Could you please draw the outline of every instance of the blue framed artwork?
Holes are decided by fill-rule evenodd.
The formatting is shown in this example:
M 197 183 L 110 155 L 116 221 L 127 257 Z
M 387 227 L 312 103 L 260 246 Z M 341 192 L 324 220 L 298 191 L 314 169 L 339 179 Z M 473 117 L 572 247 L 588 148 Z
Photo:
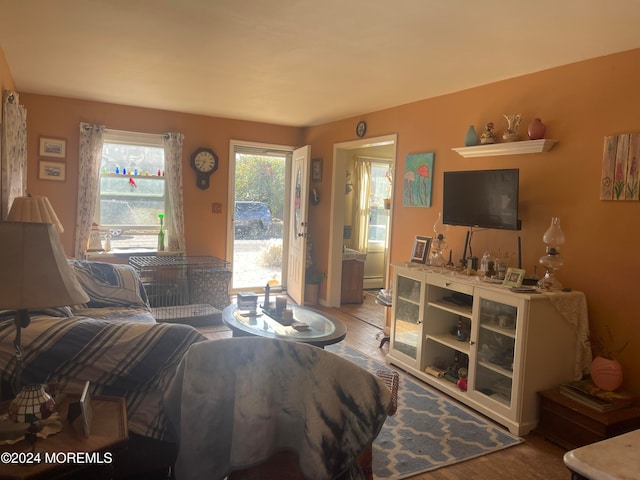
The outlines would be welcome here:
M 412 207 L 431 207 L 432 179 L 434 160 L 434 152 L 428 153 L 413 154 L 407 155 L 403 180 L 404 187 L 403 200 L 403 206 Z

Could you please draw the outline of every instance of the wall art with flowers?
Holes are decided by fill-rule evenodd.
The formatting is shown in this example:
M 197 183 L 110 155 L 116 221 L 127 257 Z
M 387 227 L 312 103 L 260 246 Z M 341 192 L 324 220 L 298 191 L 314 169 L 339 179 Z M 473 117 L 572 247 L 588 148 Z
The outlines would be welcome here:
M 631 133 L 605 137 L 604 144 L 600 200 L 640 200 L 639 187 L 640 133 Z
M 431 207 L 431 201 L 432 183 L 434 159 L 434 152 L 427 153 L 413 154 L 407 155 L 403 180 L 404 185 L 403 196 L 403 206 L 410 207 Z

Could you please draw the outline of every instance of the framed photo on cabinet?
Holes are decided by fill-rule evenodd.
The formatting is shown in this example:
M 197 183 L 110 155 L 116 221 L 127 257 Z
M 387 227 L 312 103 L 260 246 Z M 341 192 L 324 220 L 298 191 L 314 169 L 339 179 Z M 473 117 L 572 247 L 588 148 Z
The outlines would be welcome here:
M 425 264 L 427 259 L 429 255 L 432 238 L 423 236 L 416 236 L 415 238 L 410 260 L 412 263 L 416 263 Z
M 509 267 L 507 270 L 503 283 L 506 286 L 519 288 L 522 284 L 526 272 L 524 269 L 520 269 Z

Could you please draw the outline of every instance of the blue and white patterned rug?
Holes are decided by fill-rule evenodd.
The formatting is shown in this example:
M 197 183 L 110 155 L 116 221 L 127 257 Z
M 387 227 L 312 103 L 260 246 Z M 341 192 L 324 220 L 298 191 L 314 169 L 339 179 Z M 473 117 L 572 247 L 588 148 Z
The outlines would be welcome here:
M 408 375 L 401 372 L 398 396 L 398 409 L 394 416 L 388 417 L 373 446 L 373 470 L 375 479 L 389 479 L 398 480 L 494 452 L 521 443 L 522 439 L 512 435 L 506 430 L 424 384 L 413 379 Z M 325 347 L 325 349 L 351 361 L 372 372 L 386 367 L 354 349 L 341 343 Z

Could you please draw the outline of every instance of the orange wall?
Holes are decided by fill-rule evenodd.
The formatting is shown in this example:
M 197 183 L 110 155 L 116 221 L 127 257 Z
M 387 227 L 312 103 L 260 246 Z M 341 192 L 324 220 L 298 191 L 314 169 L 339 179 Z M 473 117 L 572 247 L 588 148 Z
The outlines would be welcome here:
M 473 254 L 480 257 L 484 250 L 516 252 L 518 235 L 522 238 L 522 264 L 531 273 L 544 251 L 542 237 L 553 216 L 560 216 L 566 239 L 562 252 L 566 264 L 557 275 L 565 286 L 586 293 L 591 323 L 598 329 L 608 323 L 618 344 L 630 339 L 630 346 L 619 356 L 625 370 L 626 386 L 640 392 L 640 218 L 640 202 L 599 201 L 599 192 L 604 136 L 640 131 L 640 88 L 640 49 L 549 70 L 312 128 L 305 130 L 305 141 L 311 145 L 314 157 L 333 158 L 333 143 L 354 140 L 356 122 L 363 118 L 367 123 L 367 137 L 398 133 L 391 247 L 391 262 L 408 261 L 415 235 L 430 235 L 438 213 L 442 208 L 442 172 L 448 170 L 520 168 L 520 217 L 524 226 L 519 233 L 488 230 L 474 232 Z M 494 122 L 498 133 L 506 128 L 505 114 L 520 113 L 524 117 L 518 133 L 526 135 L 527 125 L 535 117 L 540 117 L 547 126 L 546 137 L 558 140 L 558 144 L 548 153 L 464 159 L 450 149 L 462 146 L 468 125 L 473 124 L 480 133 L 488 121 Z M 402 207 L 402 184 L 404 160 L 409 153 L 435 152 L 432 208 Z M 328 248 L 329 235 L 327 224 L 331 209 L 328 201 L 312 209 L 310 224 L 315 246 Z M 466 228 L 452 226 L 448 239 L 455 261 L 462 257 Z M 328 195 L 331 177 L 330 162 L 325 161 L 322 190 Z M 324 250 L 317 253 L 318 260 L 326 262 L 328 253 Z
M 139 108 L 31 94 L 20 94 L 20 100 L 27 110 L 28 148 L 28 191 L 33 194 L 45 195 L 51 201 L 65 228 L 61 238 L 66 252 L 72 255 L 75 234 L 78 164 L 78 142 L 80 121 L 101 124 L 111 129 L 149 133 L 180 132 L 185 135 L 183 149 L 184 207 L 186 244 L 187 252 L 192 255 L 212 255 L 225 258 L 229 161 L 229 139 L 236 139 L 298 146 L 300 140 L 300 130 L 296 128 Z M 39 136 L 66 138 L 67 142 L 66 169 L 66 179 L 64 183 L 37 179 Z M 195 184 L 195 174 L 190 166 L 190 155 L 197 147 L 211 147 L 219 156 L 219 168 L 211 178 L 210 189 L 199 190 Z M 215 201 L 223 205 L 222 214 L 212 214 L 212 205 Z

